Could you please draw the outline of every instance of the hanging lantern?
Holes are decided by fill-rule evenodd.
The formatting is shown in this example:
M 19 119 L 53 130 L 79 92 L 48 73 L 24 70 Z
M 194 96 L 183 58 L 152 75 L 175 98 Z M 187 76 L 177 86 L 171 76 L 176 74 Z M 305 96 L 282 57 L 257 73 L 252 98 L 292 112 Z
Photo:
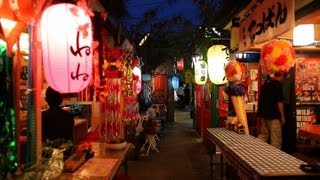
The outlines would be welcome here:
M 72 93 L 79 92 L 87 86 L 91 80 L 92 76 L 92 55 L 93 53 L 91 48 L 92 42 L 92 32 L 91 21 L 85 10 L 75 5 L 66 3 L 62 3 L 60 4 L 52 5 L 45 10 L 41 18 L 41 26 L 42 50 L 44 70 L 45 77 L 49 85 L 54 89 L 62 93 Z
M 172 86 L 174 90 L 177 90 L 179 87 L 179 78 L 177 76 L 173 76 L 171 80 Z
M 209 77 L 212 83 L 219 85 L 221 84 L 225 84 L 227 81 L 227 79 L 225 77 L 225 72 L 224 70 L 225 66 L 228 62 L 229 56 L 229 52 L 227 47 L 223 45 L 214 45 L 209 48 L 207 53 L 208 63 L 208 69 Z
M 136 67 L 134 67 L 132 71 L 133 75 L 134 75 L 138 78 L 134 80 L 134 88 L 136 92 L 136 94 L 139 94 L 141 91 L 141 86 L 142 88 L 141 82 L 142 78 L 141 80 L 141 72 L 140 68 Z
M 177 62 L 177 69 L 180 71 L 184 70 L 184 58 L 181 57 Z
M 195 83 L 201 85 L 205 84 L 207 81 L 207 63 L 204 61 L 197 61 L 195 64 L 194 68 L 195 72 Z

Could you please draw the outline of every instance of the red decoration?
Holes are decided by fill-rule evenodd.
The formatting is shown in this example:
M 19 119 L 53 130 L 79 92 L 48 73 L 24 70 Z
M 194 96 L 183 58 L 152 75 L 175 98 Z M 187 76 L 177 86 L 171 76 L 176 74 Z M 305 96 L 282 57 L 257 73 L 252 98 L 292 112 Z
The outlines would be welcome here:
M 120 72 L 120 67 L 122 66 L 123 62 L 123 58 L 124 54 L 125 54 L 123 50 L 119 48 L 111 48 L 113 49 L 108 49 L 105 51 L 105 55 L 106 57 L 107 63 L 105 71 L 105 74 L 107 78 L 118 78 L 122 77 L 123 74 L 121 70 Z
M 184 70 L 184 58 L 180 58 L 177 62 L 177 69 L 181 71 Z
M 135 59 L 132 61 L 132 67 L 136 67 L 139 66 L 139 60 Z
M 92 76 L 93 55 L 92 44 L 92 35 L 91 20 L 86 11 L 76 5 L 65 3 L 49 6 L 43 13 L 41 19 L 41 26 L 42 50 L 44 70 L 46 80 L 52 88 L 62 93 L 73 93 L 78 92 L 85 88 L 90 83 Z

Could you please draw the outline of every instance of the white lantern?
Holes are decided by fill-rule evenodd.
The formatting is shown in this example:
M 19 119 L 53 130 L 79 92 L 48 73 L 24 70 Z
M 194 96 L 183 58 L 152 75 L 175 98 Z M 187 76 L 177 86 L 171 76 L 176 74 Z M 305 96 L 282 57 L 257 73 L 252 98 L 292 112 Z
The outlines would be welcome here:
M 136 93 L 139 94 L 141 91 L 141 85 L 142 87 L 141 83 L 141 79 L 142 81 L 141 76 L 141 72 L 140 68 L 136 67 L 134 67 L 132 71 L 133 74 L 138 77 L 138 79 L 134 81 L 134 88 Z
M 208 63 L 208 69 L 209 77 L 212 83 L 219 85 L 221 84 L 225 84 L 227 81 L 227 79 L 225 77 L 225 73 L 224 69 L 229 59 L 229 52 L 227 47 L 223 45 L 214 45 L 209 48 L 207 53 Z
M 197 61 L 194 66 L 195 74 L 194 73 L 195 77 L 195 83 L 201 85 L 205 84 L 207 81 L 207 63 L 204 61 Z
M 49 85 L 54 89 L 62 93 L 75 93 L 80 91 L 88 85 L 92 77 L 92 55 L 93 53 L 91 48 L 92 42 L 92 29 L 91 20 L 85 10 L 75 5 L 66 3 L 49 6 L 43 13 L 40 21 L 42 44 L 42 50 L 44 70 L 45 77 Z

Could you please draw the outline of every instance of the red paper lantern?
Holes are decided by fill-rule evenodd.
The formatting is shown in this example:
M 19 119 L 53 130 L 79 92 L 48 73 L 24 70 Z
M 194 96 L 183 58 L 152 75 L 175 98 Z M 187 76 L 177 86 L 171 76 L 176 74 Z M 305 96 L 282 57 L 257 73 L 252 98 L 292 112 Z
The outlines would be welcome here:
M 60 4 L 52 5 L 45 10 L 41 18 L 41 26 L 42 50 L 44 70 L 45 77 L 49 85 L 54 89 L 62 93 L 72 93 L 79 92 L 87 86 L 91 80 L 92 76 L 92 58 L 93 53 L 91 48 L 92 42 L 92 30 L 90 17 L 88 15 L 85 10 L 75 5 L 66 3 L 62 3 Z
M 177 61 L 177 69 L 181 71 L 184 70 L 184 60 L 185 59 L 181 58 Z

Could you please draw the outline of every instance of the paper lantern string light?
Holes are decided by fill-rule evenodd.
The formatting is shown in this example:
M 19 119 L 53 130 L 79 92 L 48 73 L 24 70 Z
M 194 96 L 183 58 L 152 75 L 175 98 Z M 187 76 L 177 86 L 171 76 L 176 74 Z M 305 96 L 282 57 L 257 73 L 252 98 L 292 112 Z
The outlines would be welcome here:
M 295 52 L 290 42 L 286 40 L 283 40 L 275 39 L 263 45 L 261 51 L 261 57 L 260 64 L 262 69 L 262 73 L 269 74 L 273 74 L 278 72 L 281 73 L 285 73 L 289 72 L 290 68 L 294 66 L 295 62 Z

